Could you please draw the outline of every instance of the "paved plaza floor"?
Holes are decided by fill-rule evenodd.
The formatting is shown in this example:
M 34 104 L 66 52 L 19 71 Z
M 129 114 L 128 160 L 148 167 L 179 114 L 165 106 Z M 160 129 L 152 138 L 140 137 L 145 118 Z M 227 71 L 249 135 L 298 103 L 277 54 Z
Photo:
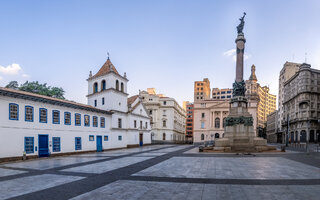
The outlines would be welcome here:
M 309 154 L 298 152 L 280 153 L 261 153 L 250 155 L 227 153 L 199 153 L 195 147 L 190 145 L 152 145 L 147 147 L 116 150 L 97 153 L 82 154 L 59 157 L 38 159 L 0 164 L 0 199 L 116 199 L 143 199 L 147 200 L 180 199 L 211 199 L 232 199 L 236 200 L 243 199 L 276 199 L 303 199 L 307 200 L 320 199 L 320 153 L 314 153 Z

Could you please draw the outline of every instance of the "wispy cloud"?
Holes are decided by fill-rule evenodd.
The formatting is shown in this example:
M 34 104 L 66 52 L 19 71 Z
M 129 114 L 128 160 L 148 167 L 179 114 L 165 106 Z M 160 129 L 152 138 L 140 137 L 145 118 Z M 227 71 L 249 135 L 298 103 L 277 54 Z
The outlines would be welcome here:
M 15 63 L 11 65 L 9 65 L 6 67 L 0 65 L 0 73 L 6 75 L 18 75 L 21 70 L 22 70 L 19 64 L 15 64 Z
M 230 49 L 230 50 L 223 52 L 223 55 L 227 57 L 232 57 L 233 61 L 236 62 L 236 49 Z M 244 56 L 244 60 L 246 60 L 250 58 L 251 56 L 251 54 L 245 53 Z

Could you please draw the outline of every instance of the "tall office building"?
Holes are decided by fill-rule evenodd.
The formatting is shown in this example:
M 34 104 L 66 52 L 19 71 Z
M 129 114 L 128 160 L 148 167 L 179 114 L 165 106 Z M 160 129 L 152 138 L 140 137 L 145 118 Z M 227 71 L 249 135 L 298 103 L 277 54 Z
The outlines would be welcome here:
M 210 99 L 210 82 L 208 78 L 204 78 L 203 81 L 195 81 L 194 84 L 194 100 L 195 102 L 198 101 Z

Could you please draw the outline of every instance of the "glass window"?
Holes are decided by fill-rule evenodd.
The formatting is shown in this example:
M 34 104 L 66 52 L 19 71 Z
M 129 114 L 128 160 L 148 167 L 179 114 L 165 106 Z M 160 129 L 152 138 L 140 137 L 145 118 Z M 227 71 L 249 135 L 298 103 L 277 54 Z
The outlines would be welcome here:
M 77 113 L 75 115 L 75 125 L 77 126 L 81 126 L 81 114 Z
M 60 141 L 60 137 L 54 137 L 52 138 L 53 148 L 53 152 L 60 152 L 61 151 L 61 147 L 60 143 L 61 145 Z
M 51 123 L 56 124 L 60 124 L 60 111 L 56 110 L 53 110 L 52 112 L 53 122 Z
M 108 141 L 108 136 L 104 136 L 104 141 Z
M 94 141 L 94 136 L 92 135 L 89 136 L 89 141 Z
M 71 114 L 72 113 L 68 112 L 63 113 L 65 114 L 65 125 L 71 125 Z
M 118 128 L 122 128 L 122 119 L 120 118 L 118 118 Z
M 84 115 L 84 126 L 90 126 L 90 116 L 88 115 Z
M 25 121 L 33 122 L 34 120 L 33 107 L 31 106 L 25 106 Z
M 81 137 L 75 137 L 75 150 L 81 150 Z
M 220 128 L 220 118 L 216 118 L 215 121 L 215 128 Z
M 166 120 L 163 120 L 163 127 L 166 127 Z
M 105 128 L 105 119 L 106 118 L 102 117 L 100 119 L 100 126 L 101 128 Z
M 148 126 L 148 122 L 145 122 L 145 127 L 147 130 Z
M 201 128 L 204 129 L 205 125 L 205 123 L 203 122 L 201 122 Z
M 42 123 L 47 123 L 47 109 L 43 108 L 40 108 L 39 110 L 39 114 L 40 118 L 39 116 L 39 122 Z
M 204 140 L 204 134 L 201 134 L 201 140 Z
M 97 100 L 94 100 L 94 105 L 96 108 L 97 104 Z
M 118 140 L 121 141 L 122 140 L 122 136 L 118 136 Z
M 134 128 L 137 128 L 137 122 L 138 121 L 134 120 Z
M 98 127 L 98 117 L 94 116 L 93 117 L 93 127 Z
M 16 104 L 10 103 L 9 106 L 9 119 L 12 120 L 19 120 L 19 114 L 18 116 L 19 112 L 19 108 L 18 104 Z
M 105 98 L 103 96 L 102 101 L 102 105 L 106 104 L 105 103 Z
M 34 137 L 25 137 L 24 146 L 25 144 L 25 151 L 27 154 L 32 153 L 34 153 Z

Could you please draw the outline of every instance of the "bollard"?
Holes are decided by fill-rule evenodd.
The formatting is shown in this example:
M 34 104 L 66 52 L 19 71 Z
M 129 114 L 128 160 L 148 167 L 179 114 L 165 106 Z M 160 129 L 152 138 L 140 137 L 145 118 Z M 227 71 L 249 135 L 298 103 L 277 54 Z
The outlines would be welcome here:
M 27 152 L 23 151 L 23 160 L 26 160 L 26 153 Z

